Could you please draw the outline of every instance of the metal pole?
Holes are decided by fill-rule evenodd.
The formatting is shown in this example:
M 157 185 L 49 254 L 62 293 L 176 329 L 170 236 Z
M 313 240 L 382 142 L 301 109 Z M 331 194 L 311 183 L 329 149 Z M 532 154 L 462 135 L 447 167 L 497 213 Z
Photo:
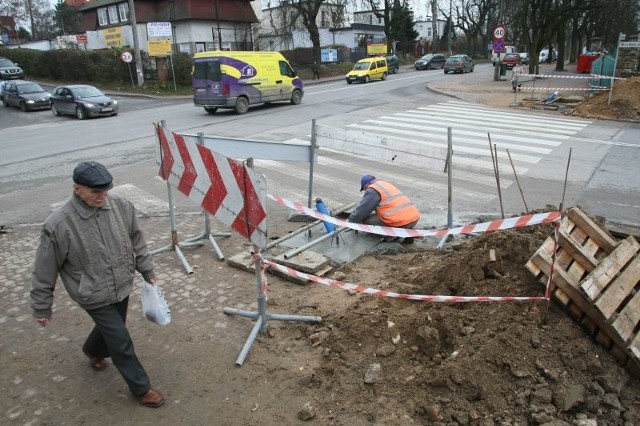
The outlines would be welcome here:
M 509 149 L 506 149 L 512 169 L 522 198 L 526 213 L 529 214 L 529 210 L 527 205 L 525 199 L 520 183 L 518 177 Z
M 496 168 L 495 168 L 498 193 L 500 205 L 501 215 L 501 216 L 503 220 L 505 216 L 504 214 L 503 201 L 501 191 L 500 181 L 499 174 L 499 166 L 498 161 L 497 146 L 498 145 L 494 144 L 495 158 L 495 164 Z
M 313 179 L 314 173 L 314 165 L 317 146 L 316 125 L 316 119 L 312 119 L 312 123 L 310 153 L 309 163 L 310 163 L 309 175 L 308 196 L 308 208 L 312 208 Z
M 280 238 L 269 243 L 266 247 L 266 249 L 272 248 L 282 242 L 308 230 L 309 229 L 323 222 L 321 220 L 317 220 L 306 225 Z M 334 214 L 343 212 L 348 210 L 354 207 L 357 203 L 351 203 L 339 209 L 334 211 Z
M 563 210 L 565 196 L 567 183 L 568 174 L 571 157 L 572 152 L 572 148 L 570 148 L 567 164 L 564 183 L 562 199 L 559 207 L 559 211 L 562 212 Z
M 448 140 L 448 161 L 447 159 L 448 167 L 448 208 L 447 225 L 449 229 L 453 227 L 453 223 L 452 202 L 452 156 L 453 152 L 452 145 L 452 128 L 448 126 L 447 130 Z
M 608 104 L 609 106 L 611 101 L 614 83 L 615 79 L 615 75 L 617 66 L 617 62 L 619 54 L 620 46 L 621 41 L 625 39 L 626 35 L 622 33 L 619 33 L 618 42 L 616 52 L 616 56 L 614 64 L 613 72 L 609 91 Z M 602 59 L 604 63 L 604 56 Z
M 333 237 L 333 236 L 338 234 L 351 228 L 347 227 L 341 227 L 334 231 L 326 234 L 297 248 L 290 251 L 284 254 L 284 259 L 288 259 L 325 240 Z

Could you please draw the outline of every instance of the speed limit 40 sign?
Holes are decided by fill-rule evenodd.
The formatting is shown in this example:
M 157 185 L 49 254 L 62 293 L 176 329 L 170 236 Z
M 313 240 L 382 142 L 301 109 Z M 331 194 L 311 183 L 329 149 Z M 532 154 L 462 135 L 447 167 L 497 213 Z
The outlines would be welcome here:
M 505 27 L 501 26 L 496 26 L 493 32 L 494 39 L 503 39 L 506 35 L 506 31 Z

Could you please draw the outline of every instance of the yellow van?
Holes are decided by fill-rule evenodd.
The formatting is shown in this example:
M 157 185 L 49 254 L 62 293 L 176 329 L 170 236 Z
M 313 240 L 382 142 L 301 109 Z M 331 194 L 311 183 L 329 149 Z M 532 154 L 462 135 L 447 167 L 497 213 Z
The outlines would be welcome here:
M 385 57 L 369 57 L 357 61 L 353 68 L 346 76 L 347 83 L 350 84 L 355 81 L 367 83 L 372 79 L 378 79 L 385 80 L 388 74 L 388 65 Z
M 213 114 L 220 108 L 233 109 L 239 114 L 246 113 L 250 106 L 281 101 L 287 101 L 294 105 L 300 104 L 304 93 L 303 83 L 289 63 L 280 52 L 228 51 L 210 51 L 195 54 L 193 58 L 192 84 L 194 105 L 202 107 L 209 113 Z

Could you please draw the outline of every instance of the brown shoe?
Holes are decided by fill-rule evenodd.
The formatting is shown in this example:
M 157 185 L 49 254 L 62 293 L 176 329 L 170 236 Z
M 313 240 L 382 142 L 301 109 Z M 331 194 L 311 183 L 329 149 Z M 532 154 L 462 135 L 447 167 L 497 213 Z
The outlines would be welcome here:
M 90 366 L 96 371 L 101 371 L 106 369 L 107 367 L 107 363 L 105 359 L 106 358 L 90 357 L 89 356 Z
M 141 395 L 136 396 L 137 401 L 144 406 L 155 408 L 162 406 L 165 402 L 165 398 L 158 392 L 151 389 Z

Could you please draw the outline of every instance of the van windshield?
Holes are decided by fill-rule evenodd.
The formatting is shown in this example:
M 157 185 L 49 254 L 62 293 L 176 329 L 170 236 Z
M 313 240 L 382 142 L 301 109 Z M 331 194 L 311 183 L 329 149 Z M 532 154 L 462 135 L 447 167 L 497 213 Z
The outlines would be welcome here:
M 194 62 L 193 79 L 205 79 L 213 81 L 220 81 L 221 79 L 220 62 L 217 60 L 203 60 Z

